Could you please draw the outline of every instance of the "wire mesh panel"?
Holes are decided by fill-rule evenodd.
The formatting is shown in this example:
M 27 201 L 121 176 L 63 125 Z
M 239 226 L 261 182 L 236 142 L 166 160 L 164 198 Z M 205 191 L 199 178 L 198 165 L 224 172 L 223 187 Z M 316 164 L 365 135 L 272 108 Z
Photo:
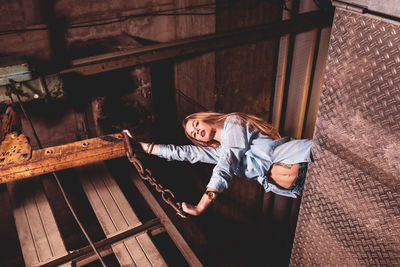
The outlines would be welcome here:
M 336 10 L 319 110 L 314 136 L 313 153 L 316 162 L 310 165 L 291 257 L 291 266 L 400 266 L 400 113 L 400 26 L 371 17 L 342 10 Z

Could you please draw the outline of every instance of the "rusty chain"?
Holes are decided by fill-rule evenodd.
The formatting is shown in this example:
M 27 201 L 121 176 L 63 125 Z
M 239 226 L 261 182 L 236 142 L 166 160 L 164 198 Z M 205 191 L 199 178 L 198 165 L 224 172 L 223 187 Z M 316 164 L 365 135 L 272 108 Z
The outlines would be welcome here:
M 130 133 L 128 134 L 125 129 L 122 133 L 124 140 L 124 144 L 128 160 L 134 165 L 137 170 L 139 175 L 143 180 L 148 181 L 150 185 L 151 185 L 155 188 L 157 192 L 161 193 L 161 196 L 164 201 L 174 209 L 177 213 L 181 215 L 185 215 L 185 213 L 182 209 L 181 203 L 175 201 L 175 194 L 169 189 L 165 188 L 157 182 L 156 178 L 154 177 L 149 169 L 143 167 L 143 165 L 134 152 L 130 142 L 129 138 L 132 138 L 136 143 L 136 141 Z

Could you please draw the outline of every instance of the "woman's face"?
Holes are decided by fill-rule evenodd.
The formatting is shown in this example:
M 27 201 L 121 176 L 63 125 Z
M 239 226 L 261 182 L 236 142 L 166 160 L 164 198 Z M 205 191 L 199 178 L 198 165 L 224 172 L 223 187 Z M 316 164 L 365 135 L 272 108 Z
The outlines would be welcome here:
M 213 139 L 215 135 L 215 129 L 213 129 L 210 125 L 206 123 L 202 120 L 194 119 L 189 119 L 186 124 L 185 130 L 188 135 L 199 141 L 207 142 Z

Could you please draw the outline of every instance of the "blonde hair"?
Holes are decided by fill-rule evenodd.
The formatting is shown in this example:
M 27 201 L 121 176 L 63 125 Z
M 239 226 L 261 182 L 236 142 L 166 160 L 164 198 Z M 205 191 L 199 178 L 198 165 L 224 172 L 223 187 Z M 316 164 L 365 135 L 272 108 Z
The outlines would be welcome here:
M 280 139 L 281 137 L 279 133 L 273 126 L 262 119 L 253 115 L 248 114 L 239 112 L 230 113 L 204 112 L 200 112 L 198 113 L 194 113 L 189 115 L 182 121 L 182 125 L 184 129 L 185 129 L 187 124 L 188 120 L 201 120 L 211 126 L 211 127 L 220 128 L 222 129 L 225 121 L 228 116 L 237 116 L 245 121 L 250 123 L 253 127 L 257 128 L 260 132 L 268 136 L 273 139 Z M 221 144 L 217 141 L 213 140 L 206 142 L 197 140 L 190 136 L 185 130 L 185 134 L 190 141 L 196 145 L 206 147 L 210 146 L 213 147 L 217 147 Z

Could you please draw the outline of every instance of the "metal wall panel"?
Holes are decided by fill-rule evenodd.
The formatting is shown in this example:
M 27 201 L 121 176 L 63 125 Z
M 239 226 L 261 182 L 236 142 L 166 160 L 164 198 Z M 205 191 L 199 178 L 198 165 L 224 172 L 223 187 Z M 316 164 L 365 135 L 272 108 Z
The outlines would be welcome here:
M 296 34 L 294 37 L 293 53 L 290 70 L 288 70 L 289 77 L 288 78 L 288 92 L 284 122 L 280 127 L 280 131 L 283 135 L 297 138 L 301 138 L 306 111 L 307 105 L 307 99 L 309 92 L 313 66 L 314 64 L 315 51 L 319 29 L 313 29 L 313 30 Z M 310 0 L 304 0 L 299 2 L 299 13 L 304 13 L 313 11 L 318 9 L 314 1 Z
M 291 266 L 400 266 L 400 260 L 400 152 L 400 26 L 377 19 L 338 9 L 336 11 L 329 48 L 327 64 L 314 136 L 313 151 L 315 162 L 310 164 L 291 257 Z
M 378 12 L 382 14 L 386 14 L 395 17 L 400 17 L 400 5 L 398 0 L 387 0 L 383 1 L 369 0 L 342 0 L 333 2 L 341 2 L 345 4 L 348 4 L 361 7 L 362 8 L 367 9 L 370 11 Z

